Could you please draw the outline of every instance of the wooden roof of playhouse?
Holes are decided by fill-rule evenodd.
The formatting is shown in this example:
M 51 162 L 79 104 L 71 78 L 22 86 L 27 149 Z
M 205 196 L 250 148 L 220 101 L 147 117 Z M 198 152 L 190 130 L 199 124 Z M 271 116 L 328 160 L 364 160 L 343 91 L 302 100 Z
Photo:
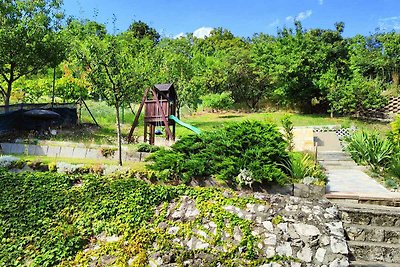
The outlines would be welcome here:
M 176 91 L 173 84 L 171 83 L 169 84 L 158 84 L 154 85 L 154 87 L 159 94 L 162 95 L 171 100 L 175 100 L 177 97 Z

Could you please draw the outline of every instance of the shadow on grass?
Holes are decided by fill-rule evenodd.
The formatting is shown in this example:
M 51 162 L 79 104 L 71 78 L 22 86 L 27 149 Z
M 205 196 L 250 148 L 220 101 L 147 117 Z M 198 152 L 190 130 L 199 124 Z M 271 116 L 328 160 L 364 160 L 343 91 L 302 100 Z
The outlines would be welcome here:
M 227 118 L 225 119 L 234 118 L 240 118 L 244 116 L 242 115 L 221 115 L 223 116 L 219 116 L 219 118 Z

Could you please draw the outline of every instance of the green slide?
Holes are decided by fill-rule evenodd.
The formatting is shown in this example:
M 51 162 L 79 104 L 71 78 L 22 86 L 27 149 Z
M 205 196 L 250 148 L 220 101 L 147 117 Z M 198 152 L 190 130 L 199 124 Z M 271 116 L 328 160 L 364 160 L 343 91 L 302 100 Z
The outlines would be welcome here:
M 201 130 L 189 124 L 185 123 L 180 120 L 175 116 L 174 115 L 170 115 L 169 118 L 173 120 L 180 125 L 191 130 L 192 131 L 197 134 L 200 134 L 201 132 Z

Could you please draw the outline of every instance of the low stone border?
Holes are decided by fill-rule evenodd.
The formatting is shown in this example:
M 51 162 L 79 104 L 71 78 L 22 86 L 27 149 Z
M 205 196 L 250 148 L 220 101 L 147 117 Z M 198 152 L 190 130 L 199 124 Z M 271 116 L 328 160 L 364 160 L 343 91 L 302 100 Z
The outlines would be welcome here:
M 117 153 L 114 153 L 114 155 L 107 157 L 103 156 L 99 148 L 74 147 L 68 146 L 39 145 L 15 143 L 0 143 L 2 153 L 7 154 L 26 155 L 45 156 L 59 158 L 68 158 L 91 159 L 97 159 L 101 160 L 106 159 L 117 160 Z M 139 162 L 143 161 L 150 153 L 138 152 L 122 151 L 122 157 L 123 161 L 132 161 Z

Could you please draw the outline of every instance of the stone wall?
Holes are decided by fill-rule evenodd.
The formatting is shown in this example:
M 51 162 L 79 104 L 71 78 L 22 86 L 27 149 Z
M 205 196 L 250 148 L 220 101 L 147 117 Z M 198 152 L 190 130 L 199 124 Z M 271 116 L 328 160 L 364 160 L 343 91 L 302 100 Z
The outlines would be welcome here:
M 222 225 L 211 213 L 202 217 L 194 199 L 185 197 L 167 207 L 166 220 L 159 223 L 157 231 L 165 232 L 170 240 L 172 249 L 163 252 L 156 249 L 162 245 L 155 241 L 153 250 L 149 251 L 150 257 L 150 266 L 178 266 L 174 261 L 178 248 L 185 249 L 188 256 L 183 266 L 225 266 L 218 261 L 221 253 L 237 253 L 237 259 L 243 258 L 242 254 L 247 250 L 245 239 L 254 238 L 256 246 L 255 250 L 261 266 L 316 267 L 320 266 L 331 267 L 348 266 L 348 249 L 344 234 L 342 222 L 338 219 L 338 209 L 326 200 L 317 200 L 313 201 L 294 197 L 288 197 L 255 193 L 254 197 L 261 201 L 256 204 L 248 204 L 244 207 L 228 205 L 222 207 L 229 214 Z M 252 230 L 247 231 L 239 225 L 228 219 L 231 216 L 243 219 L 249 222 Z M 234 264 L 233 266 L 246 266 L 246 260 Z M 156 211 L 161 215 L 165 207 L 161 207 Z
M 400 97 L 390 97 L 387 105 L 379 109 L 370 109 L 366 110 L 360 114 L 363 117 L 370 119 L 385 120 L 383 121 L 391 120 L 398 114 L 400 114 Z

